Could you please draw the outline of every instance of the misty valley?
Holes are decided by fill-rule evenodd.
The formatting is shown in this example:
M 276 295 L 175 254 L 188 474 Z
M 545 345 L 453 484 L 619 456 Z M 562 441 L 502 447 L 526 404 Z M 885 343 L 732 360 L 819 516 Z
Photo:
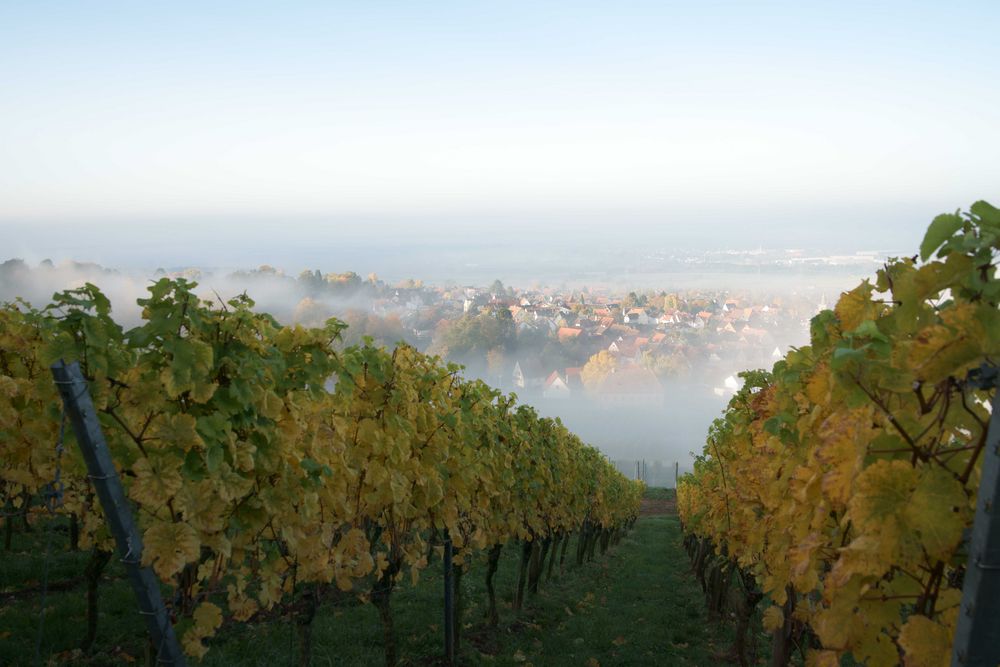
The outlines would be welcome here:
M 195 280 L 200 297 L 217 302 L 245 292 L 259 311 L 269 313 L 283 323 L 315 327 L 334 317 L 347 324 L 341 343 L 348 346 L 367 338 L 390 348 L 400 341 L 464 367 L 464 376 L 478 378 L 536 408 L 541 414 L 559 418 L 573 431 L 605 453 L 627 476 L 639 476 L 653 486 L 674 486 L 675 474 L 690 471 L 692 451 L 743 381 L 738 374 L 745 369 L 768 368 L 791 347 L 808 342 L 809 321 L 834 293 L 822 276 L 812 276 L 814 284 L 798 283 L 779 289 L 704 288 L 623 289 L 609 285 L 515 288 L 497 280 L 485 285 L 434 285 L 411 279 L 390 283 L 373 274 L 327 273 L 312 269 L 293 277 L 272 266 L 224 272 L 199 269 L 142 272 L 117 270 L 93 264 L 40 262 L 34 265 L 15 259 L 0 264 L 0 302 L 20 297 L 39 307 L 46 304 L 53 293 L 90 282 L 100 287 L 110 298 L 115 316 L 127 327 L 140 323 L 136 299 L 144 297 L 152 280 L 167 276 Z

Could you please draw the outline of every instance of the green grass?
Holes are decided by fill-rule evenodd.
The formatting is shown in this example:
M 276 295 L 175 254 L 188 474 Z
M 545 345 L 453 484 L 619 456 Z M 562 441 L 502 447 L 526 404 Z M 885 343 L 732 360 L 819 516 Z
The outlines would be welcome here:
M 644 498 L 654 500 L 676 500 L 676 490 L 672 488 L 658 487 L 647 487 L 644 492 Z
M 538 596 L 530 597 L 519 616 L 511 610 L 518 556 L 515 545 L 505 547 L 496 580 L 501 616 L 498 629 L 483 627 L 485 606 L 484 561 L 476 561 L 463 580 L 462 591 L 466 603 L 460 665 L 586 665 L 591 659 L 602 665 L 703 665 L 716 663 L 731 643 L 730 627 L 708 622 L 700 589 L 691 574 L 675 517 L 650 517 L 639 520 L 631 533 L 604 556 L 542 582 Z M 85 586 L 49 594 L 42 655 L 83 664 L 125 664 L 124 654 L 140 656 L 145 646 L 142 623 L 119 564 L 113 562 L 106 574 L 113 579 L 102 585 L 101 616 L 97 645 L 91 655 L 70 654 L 84 634 Z M 314 622 L 313 665 L 382 665 L 381 628 L 374 607 L 349 600 L 344 603 L 323 605 Z M 442 582 L 438 559 L 415 586 L 401 585 L 392 596 L 401 665 L 436 664 L 442 648 Z M 212 644 L 204 665 L 296 665 L 298 649 L 293 623 L 284 618 L 257 624 L 235 624 L 224 629 Z M 40 596 L 12 600 L 6 595 L 0 613 L 0 665 L 31 664 L 34 652 Z M 30 536 L 16 535 L 15 554 L 0 554 L 0 591 L 23 587 L 40 578 L 44 549 L 41 530 Z M 54 558 L 49 581 L 59 581 L 81 572 L 88 555 L 65 552 L 66 536 L 54 532 Z M 575 538 L 566 556 L 572 561 Z

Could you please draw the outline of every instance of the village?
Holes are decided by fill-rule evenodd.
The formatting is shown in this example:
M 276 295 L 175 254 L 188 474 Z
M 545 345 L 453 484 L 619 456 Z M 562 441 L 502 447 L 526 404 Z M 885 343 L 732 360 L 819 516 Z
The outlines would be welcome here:
M 619 293 L 607 288 L 506 287 L 499 280 L 487 287 L 461 286 L 433 287 L 409 280 L 391 287 L 371 276 L 366 281 L 352 273 L 340 277 L 324 276 L 315 293 L 299 302 L 292 319 L 310 325 L 335 314 L 350 325 L 347 334 L 352 342 L 367 336 L 388 345 L 401 340 L 465 366 L 466 372 L 532 402 L 584 398 L 604 405 L 655 406 L 664 403 L 666 382 L 683 381 L 721 398 L 734 392 L 742 382 L 735 373 L 748 368 L 768 368 L 790 348 L 808 341 L 809 320 L 826 306 L 826 295 L 805 285 L 797 292 L 774 294 L 720 290 L 646 291 Z M 337 307 L 337 293 L 352 300 L 349 307 Z M 364 293 L 371 301 L 357 299 Z
M 413 279 L 390 283 L 373 274 L 304 272 L 295 277 L 267 264 L 252 270 L 158 269 L 150 278 L 169 276 L 197 281 L 208 299 L 244 291 L 263 309 L 283 322 L 317 327 L 333 316 L 347 323 L 342 342 L 349 345 L 370 337 L 375 344 L 390 346 L 402 341 L 465 367 L 465 373 L 532 402 L 583 398 L 615 405 L 657 405 L 663 401 L 664 383 L 682 381 L 720 398 L 739 387 L 739 370 L 771 367 L 790 347 L 806 344 L 810 320 L 835 295 L 802 281 L 781 292 L 732 288 L 628 291 L 597 285 L 570 288 L 538 285 L 526 288 L 507 287 L 498 279 L 488 286 L 428 285 Z M 0 291 L 19 291 L 40 305 L 52 292 L 92 281 L 105 287 L 124 322 L 139 324 L 133 295 L 142 294 L 149 279 L 93 264 L 71 262 L 57 266 L 48 261 L 32 266 L 18 258 L 0 262 Z
M 0 287 L 25 295 L 39 305 L 54 292 L 91 281 L 106 290 L 123 324 L 134 327 L 141 322 L 134 295 L 144 293 L 151 277 L 181 277 L 198 283 L 199 294 L 214 302 L 243 292 L 282 323 L 321 326 L 332 316 L 346 323 L 339 344 L 347 346 L 369 340 L 373 345 L 392 347 L 401 341 L 461 366 L 465 377 L 476 377 L 501 390 L 513 393 L 544 416 L 557 417 L 607 454 L 631 477 L 646 469 L 650 482 L 673 484 L 675 461 L 683 460 L 742 384 L 739 371 L 757 368 L 769 369 L 791 347 L 807 343 L 810 319 L 837 295 L 802 280 L 782 292 L 734 288 L 722 289 L 627 290 L 601 285 L 511 287 L 497 280 L 488 285 L 429 285 L 416 280 L 386 281 L 373 274 L 302 272 L 296 276 L 270 266 L 234 271 L 189 268 L 155 271 L 152 276 L 130 274 L 92 264 L 43 262 L 32 266 L 18 259 L 0 263 Z

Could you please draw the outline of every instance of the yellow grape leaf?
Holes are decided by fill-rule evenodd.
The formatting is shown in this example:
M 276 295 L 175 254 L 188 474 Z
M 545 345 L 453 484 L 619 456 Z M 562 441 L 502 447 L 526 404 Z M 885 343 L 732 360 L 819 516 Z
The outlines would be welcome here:
M 816 405 L 821 405 L 826 402 L 831 388 L 831 379 L 829 370 L 825 362 L 815 370 L 805 387 L 805 394 L 812 403 Z
M 947 560 L 961 539 L 964 526 L 963 515 L 960 510 L 968 505 L 968 499 L 961 483 L 947 470 L 938 466 L 927 466 L 921 473 L 912 497 L 905 510 L 905 517 L 908 525 L 919 532 L 921 543 L 933 559 Z
M 825 541 L 822 535 L 816 532 L 812 532 L 789 548 L 787 552 L 787 559 L 793 584 L 801 591 L 809 591 L 818 586 L 819 582 L 815 556 L 818 549 L 824 546 Z
M 277 571 L 278 564 L 270 564 L 262 569 L 259 576 L 259 585 L 258 598 L 265 608 L 270 609 L 274 605 L 280 602 L 283 594 L 284 582 L 281 572 Z
M 863 587 L 859 579 L 854 578 L 842 589 L 828 590 L 824 591 L 825 606 L 819 608 L 809 622 L 824 647 L 834 647 L 840 651 L 853 650 L 859 638 L 865 635 L 865 621 L 857 612 L 857 602 Z
M 216 555 L 228 560 L 232 555 L 232 543 L 228 537 L 223 533 L 216 533 L 204 537 L 203 545 L 211 548 Z
M 131 498 L 142 505 L 152 508 L 163 505 L 181 489 L 183 482 L 180 472 L 183 461 L 180 457 L 170 454 L 160 454 L 154 450 L 149 457 L 141 458 L 131 467 L 136 476 L 129 489 L 129 494 Z
M 904 667 L 947 667 L 950 663 L 951 643 L 948 629 L 925 616 L 913 615 L 905 623 L 900 633 L 898 641 L 904 652 Z
M 176 496 L 177 509 L 183 513 L 185 521 L 202 532 L 210 533 L 222 530 L 224 517 L 222 513 L 226 508 L 213 490 L 216 485 L 215 481 L 211 479 L 206 479 L 194 484 L 190 483 L 185 485 Z
M 840 656 L 836 651 L 828 650 L 812 650 L 808 653 L 806 663 L 807 667 L 840 667 Z
M 347 591 L 352 589 L 354 580 L 365 576 L 375 568 L 375 562 L 370 552 L 370 546 L 364 532 L 357 528 L 352 528 L 340 539 L 333 549 L 334 577 L 338 586 L 342 590 Z
M 219 387 L 218 383 L 214 382 L 209 383 L 198 380 L 194 382 L 191 392 L 191 398 L 197 403 L 206 403 L 213 397 L 215 392 Z
M 227 588 L 228 593 L 227 602 L 227 606 L 234 619 L 239 622 L 245 622 L 255 614 L 259 609 L 256 601 L 248 597 L 231 584 Z
M 186 653 L 200 660 L 207 652 L 207 647 L 202 643 L 202 639 L 213 636 L 222 623 L 222 614 L 220 608 L 211 602 L 202 602 L 193 613 L 194 624 L 184 633 L 182 644 Z
M 211 578 L 215 572 L 217 567 L 217 561 L 213 559 L 202 562 L 197 569 L 197 580 L 201 581 L 205 581 Z
M 389 562 L 384 552 L 380 552 L 376 555 L 375 564 L 375 574 L 376 578 L 380 578 L 382 574 L 389 566 Z
M 202 639 L 192 627 L 185 632 L 182 639 L 182 646 L 185 653 L 190 656 L 200 660 L 207 654 L 208 648 L 203 644 Z
M 905 553 L 911 556 L 914 540 L 901 520 L 905 515 L 918 479 L 918 472 L 909 462 L 897 460 L 879 460 L 863 471 L 855 482 L 854 493 L 849 501 L 847 515 L 860 535 L 879 536 L 879 555 L 885 560 L 886 565 L 897 564 L 896 559 Z
M 422 569 L 427 567 L 427 560 L 426 555 L 414 562 L 411 568 L 411 582 L 413 586 L 416 586 L 419 581 L 420 573 Z
M 238 470 L 245 472 L 253 471 L 255 467 L 254 455 L 256 452 L 256 447 L 247 441 L 237 441 L 231 448 L 234 464 Z
M 772 605 L 765 610 L 763 614 L 762 621 L 764 629 L 770 632 L 776 631 L 780 629 L 784 626 L 784 614 L 780 606 Z
M 222 623 L 222 613 L 220 608 L 211 602 L 202 602 L 195 610 L 193 614 L 194 626 L 203 637 L 208 637 L 213 635 Z
M 184 523 L 158 522 L 147 529 L 143 537 L 144 546 L 142 560 L 144 565 L 151 565 L 155 573 L 164 581 L 168 580 L 181 570 L 187 563 L 196 561 L 200 554 L 200 541 L 194 528 Z
M 862 660 L 865 665 L 893 665 L 898 663 L 898 649 L 892 639 L 883 632 L 879 632 L 874 637 L 873 641 L 870 636 L 867 641 L 861 642 L 854 652 L 856 658 Z M 892 612 L 894 616 L 890 622 L 892 624 L 898 623 L 899 616 L 898 608 L 893 608 Z
M 219 496 L 223 501 L 228 503 L 241 499 L 251 491 L 253 487 L 253 479 L 244 477 L 230 467 L 227 463 L 223 462 L 220 466 L 218 474 L 219 480 L 217 487 L 217 491 Z
M 273 391 L 268 391 L 263 394 L 262 399 L 257 406 L 261 415 L 272 420 L 277 420 L 281 415 L 284 405 L 280 398 Z
M 196 422 L 194 416 L 187 414 L 165 415 L 157 424 L 154 433 L 159 442 L 159 447 L 177 447 L 185 451 L 195 448 L 204 448 L 204 443 L 196 430 Z
M 839 550 L 839 555 L 827 579 L 828 584 L 835 587 L 845 586 L 853 575 L 870 576 L 880 576 L 891 566 L 882 555 L 882 542 L 880 537 L 876 535 L 863 535 L 852 540 L 849 545 Z
M 981 322 L 976 318 L 977 308 L 971 304 L 962 304 L 946 310 L 941 315 L 944 324 L 931 325 L 919 331 L 909 349 L 909 362 L 920 378 L 930 383 L 936 383 L 951 375 L 958 375 L 979 358 L 983 352 L 978 341 L 986 339 Z
M 840 323 L 841 331 L 853 331 L 865 320 L 873 319 L 875 311 L 875 304 L 871 301 L 872 285 L 866 280 L 852 291 L 842 293 L 834 309 L 836 315 Z
M 839 508 L 843 508 L 851 497 L 852 485 L 862 462 L 863 444 L 870 439 L 871 410 L 867 406 L 850 410 L 842 409 L 833 413 L 823 422 L 819 431 L 821 443 L 816 452 L 816 456 L 826 470 L 823 475 L 821 488 L 826 496 Z

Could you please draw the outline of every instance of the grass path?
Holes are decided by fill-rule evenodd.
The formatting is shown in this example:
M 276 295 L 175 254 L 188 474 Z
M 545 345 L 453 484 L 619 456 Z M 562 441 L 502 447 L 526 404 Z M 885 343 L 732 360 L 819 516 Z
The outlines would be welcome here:
M 495 660 L 495 664 L 521 664 L 514 661 L 523 655 L 524 661 L 539 665 L 708 665 L 720 662 L 715 655 L 724 651 L 728 644 L 727 629 L 708 621 L 700 588 L 689 572 L 688 559 L 680 545 L 681 535 L 677 518 L 669 516 L 651 516 L 640 519 L 632 533 L 600 562 L 595 562 L 555 583 L 540 593 L 532 612 L 538 628 L 514 637 L 509 650 Z
M 681 545 L 681 528 L 675 515 L 643 516 L 627 537 L 601 557 L 543 583 L 537 596 L 530 598 L 520 616 L 509 608 L 515 581 L 516 556 L 514 547 L 506 549 L 496 581 L 501 603 L 501 622 L 497 630 L 481 625 L 485 596 L 481 562 L 462 581 L 466 607 L 460 664 L 510 666 L 717 665 L 731 642 L 730 628 L 708 620 L 703 597 Z M 441 580 L 434 567 L 415 588 L 400 588 L 393 600 L 402 665 L 436 664 L 441 651 Z M 321 613 L 316 622 L 315 665 L 383 665 L 378 620 L 370 604 Z M 294 643 L 286 630 L 272 626 L 249 631 L 258 641 L 239 635 L 209 654 L 209 664 L 293 664 Z M 278 646 L 276 653 L 261 646 Z
M 511 609 L 517 566 L 516 545 L 504 549 L 496 581 L 500 605 L 500 626 L 494 629 L 482 625 L 485 607 L 484 562 L 478 560 L 462 581 L 465 610 L 460 665 L 606 665 L 716 665 L 732 641 L 729 626 L 708 621 L 701 590 L 690 572 L 677 517 L 651 505 L 628 536 L 606 554 L 544 582 L 519 615 Z M 102 587 L 102 611 L 97 644 L 88 655 L 75 650 L 83 627 L 83 589 L 50 593 L 42 656 L 60 664 L 126 664 L 141 657 L 145 643 L 143 628 L 120 568 L 113 564 Z M 373 607 L 349 598 L 341 604 L 325 604 L 315 619 L 313 665 L 383 666 L 380 623 Z M 442 625 L 440 560 L 434 561 L 417 586 L 401 585 L 392 598 L 401 665 L 440 665 Z M 291 622 L 281 618 L 267 622 L 235 625 L 222 630 L 202 665 L 298 665 L 296 638 Z M 31 664 L 40 600 L 32 595 L 24 599 L 6 598 L 0 606 L 0 664 Z M 0 589 L 19 588 L 38 577 L 41 560 L 29 551 L 4 554 Z M 58 558 L 49 581 L 67 579 L 78 573 L 85 555 L 64 553 Z M 41 537 L 38 532 L 26 540 L 25 546 Z M 575 537 L 566 558 L 572 560 Z

